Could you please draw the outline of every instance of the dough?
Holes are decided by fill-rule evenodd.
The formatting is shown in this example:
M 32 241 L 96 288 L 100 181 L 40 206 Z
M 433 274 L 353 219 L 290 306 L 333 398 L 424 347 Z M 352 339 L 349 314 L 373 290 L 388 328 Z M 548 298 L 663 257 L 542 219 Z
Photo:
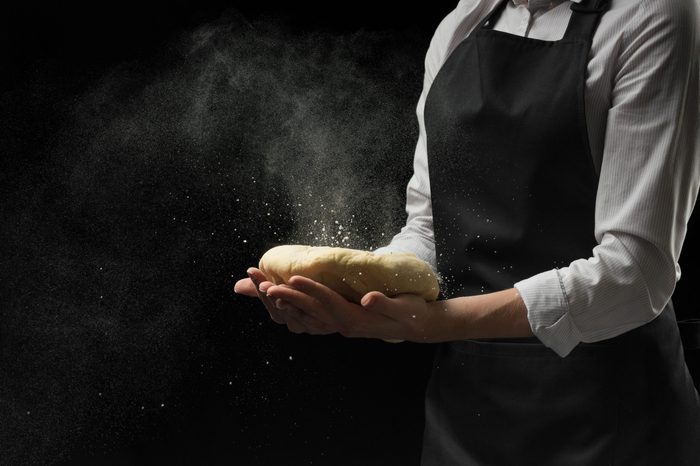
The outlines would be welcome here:
M 438 281 L 429 264 L 410 253 L 395 253 L 375 254 L 369 251 L 331 247 L 315 247 L 299 245 L 285 245 L 272 248 L 265 253 L 260 260 L 259 267 L 269 280 L 278 285 L 285 283 L 294 275 L 301 275 L 326 285 L 350 301 L 359 304 L 362 297 L 370 291 L 380 291 L 389 297 L 404 293 L 416 294 L 428 301 L 433 301 L 437 298 L 439 291 Z

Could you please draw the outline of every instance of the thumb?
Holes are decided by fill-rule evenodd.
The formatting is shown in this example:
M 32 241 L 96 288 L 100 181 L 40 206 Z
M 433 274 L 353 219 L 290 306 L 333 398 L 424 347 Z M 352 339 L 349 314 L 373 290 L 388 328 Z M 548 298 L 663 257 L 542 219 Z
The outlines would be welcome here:
M 252 297 L 256 297 L 257 295 L 256 287 L 255 286 L 250 278 L 247 278 L 238 280 L 234 286 L 234 293 L 241 294 Z
M 390 298 L 378 291 L 371 291 L 364 295 L 361 300 L 361 304 L 364 308 L 369 309 L 373 308 L 377 306 L 386 305 L 390 303 Z

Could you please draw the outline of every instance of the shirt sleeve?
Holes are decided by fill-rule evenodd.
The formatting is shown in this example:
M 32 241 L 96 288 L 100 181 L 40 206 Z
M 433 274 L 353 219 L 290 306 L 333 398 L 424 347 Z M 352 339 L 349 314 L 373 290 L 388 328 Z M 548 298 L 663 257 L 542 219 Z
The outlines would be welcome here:
M 567 267 L 547 271 L 515 284 L 526 305 L 531 329 L 541 341 L 561 356 L 565 356 L 580 342 L 593 342 L 611 338 L 649 322 L 659 315 L 670 299 L 680 275 L 679 258 L 689 219 L 697 197 L 700 180 L 700 100 L 698 18 L 698 6 L 695 0 L 675 0 L 671 2 L 640 2 L 615 61 L 614 85 L 611 97 L 596 204 L 595 233 L 598 244 L 592 251 L 592 257 L 576 260 Z
M 434 78 L 449 53 L 474 24 L 474 18 L 484 12 L 482 11 L 490 6 L 486 3 L 473 0 L 462 0 L 440 23 L 434 34 L 425 57 L 425 69 L 423 87 L 416 109 L 419 131 L 419 135 L 413 159 L 413 174 L 406 187 L 406 206 L 407 220 L 405 226 L 392 239 L 388 245 L 374 250 L 375 254 L 395 252 L 411 252 L 427 262 L 437 274 L 437 269 L 428 165 L 425 127 L 423 114 L 427 95 Z
M 393 237 L 390 244 L 374 251 L 377 254 L 393 252 L 411 252 L 428 263 L 436 274 L 437 270 L 431 199 L 426 146 L 425 129 L 422 116 L 426 93 L 425 88 L 420 97 L 417 109 L 419 124 L 419 135 L 413 159 L 413 174 L 407 185 L 406 192 L 406 206 L 407 220 L 405 225 L 398 234 Z M 426 81 L 428 76 L 426 72 Z

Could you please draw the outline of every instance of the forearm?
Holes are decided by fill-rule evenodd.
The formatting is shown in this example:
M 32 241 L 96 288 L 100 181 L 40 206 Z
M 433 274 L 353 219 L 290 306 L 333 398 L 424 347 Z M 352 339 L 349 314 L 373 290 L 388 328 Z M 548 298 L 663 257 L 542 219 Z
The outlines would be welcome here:
M 527 308 L 516 289 L 512 288 L 506 290 L 480 295 L 455 298 L 433 302 L 429 304 L 433 318 L 430 324 L 433 342 L 451 341 L 468 339 L 489 338 L 505 338 L 528 337 L 533 336 L 527 316 Z

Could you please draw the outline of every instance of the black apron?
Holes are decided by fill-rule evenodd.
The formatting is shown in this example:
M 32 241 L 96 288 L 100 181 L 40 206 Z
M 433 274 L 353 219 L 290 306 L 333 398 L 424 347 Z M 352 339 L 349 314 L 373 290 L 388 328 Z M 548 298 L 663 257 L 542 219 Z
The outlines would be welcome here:
M 597 176 L 591 159 L 584 109 L 586 67 L 593 33 L 607 5 L 601 0 L 586 0 L 575 6 L 563 40 L 543 41 L 492 30 L 492 25 L 509 0 L 504 0 L 450 55 L 433 82 L 426 100 L 425 121 L 438 271 L 444 280 L 442 299 L 507 289 L 519 280 L 590 255 L 594 245 L 594 216 Z M 439 344 L 426 394 L 426 421 L 421 465 L 700 465 L 700 401 L 685 364 L 674 312 L 670 304 L 654 321 L 615 338 L 596 343 L 581 343 L 564 359 L 534 338 L 471 340 Z

